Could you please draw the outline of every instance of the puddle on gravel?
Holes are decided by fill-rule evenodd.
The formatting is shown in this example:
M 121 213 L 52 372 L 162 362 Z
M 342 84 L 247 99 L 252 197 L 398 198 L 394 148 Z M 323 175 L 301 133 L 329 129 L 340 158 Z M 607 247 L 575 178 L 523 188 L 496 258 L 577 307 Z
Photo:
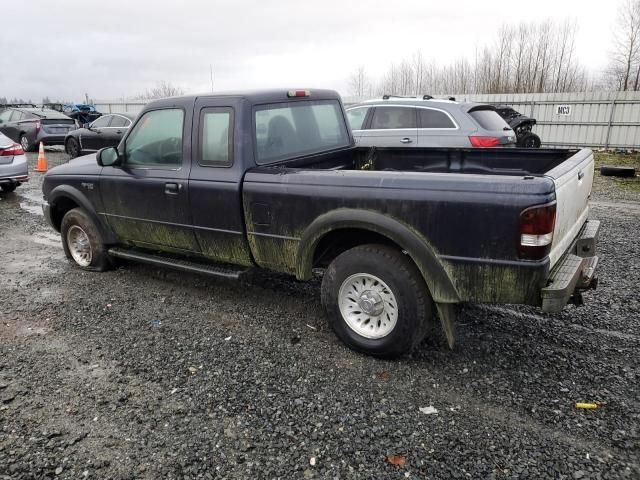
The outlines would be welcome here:
M 60 236 L 57 232 L 50 232 L 40 231 L 42 232 L 37 232 L 32 235 L 31 240 L 36 243 L 49 246 L 58 247 L 61 245 L 61 241 Z
M 42 205 L 42 198 L 39 194 L 32 192 L 25 191 L 23 192 L 19 192 L 18 196 L 23 200 L 19 204 L 20 208 L 26 211 L 35 215 L 43 216 Z

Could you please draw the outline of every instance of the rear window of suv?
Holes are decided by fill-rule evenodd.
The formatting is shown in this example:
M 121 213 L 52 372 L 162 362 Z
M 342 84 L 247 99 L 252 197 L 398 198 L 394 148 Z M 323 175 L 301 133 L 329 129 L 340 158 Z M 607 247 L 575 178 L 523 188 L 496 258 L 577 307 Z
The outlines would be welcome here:
M 342 111 L 338 101 L 330 100 L 326 101 L 310 101 L 288 102 L 258 106 L 255 111 L 255 124 L 256 160 L 258 164 L 268 164 L 296 157 L 350 146 L 350 140 Z
M 487 130 L 491 130 L 495 131 L 502 130 L 506 127 L 508 127 L 507 123 L 502 119 L 496 111 L 488 109 L 489 110 L 476 110 L 469 112 L 469 115 L 483 128 Z

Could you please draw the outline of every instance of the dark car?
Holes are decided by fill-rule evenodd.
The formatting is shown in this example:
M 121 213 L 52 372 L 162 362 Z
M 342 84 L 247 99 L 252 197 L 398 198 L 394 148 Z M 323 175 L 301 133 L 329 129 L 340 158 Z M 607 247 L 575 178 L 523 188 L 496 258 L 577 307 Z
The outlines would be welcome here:
M 21 145 L 24 151 L 34 151 L 41 141 L 46 145 L 63 145 L 67 133 L 75 128 L 75 121 L 62 113 L 47 108 L 7 106 L 0 113 L 0 132 Z
M 85 152 L 93 152 L 108 146 L 117 146 L 125 133 L 130 127 L 136 116 L 128 113 L 115 113 L 102 116 L 94 121 L 85 128 L 80 128 L 69 132 L 65 140 L 65 151 L 73 158 L 81 155 Z
M 525 148 L 540 148 L 541 144 L 541 140 L 539 136 L 532 132 L 532 128 L 537 123 L 536 119 L 526 116 L 509 106 L 500 105 L 496 107 L 496 111 L 507 123 L 514 131 L 517 137 L 517 146 Z
M 227 278 L 242 278 L 249 268 L 263 268 L 309 280 L 316 269 L 324 269 L 320 294 L 333 330 L 351 348 L 382 357 L 410 352 L 423 339 L 439 315 L 451 344 L 456 303 L 535 304 L 548 311 L 560 311 L 571 298 L 578 304 L 581 290 L 595 286 L 597 261 L 595 243 L 600 223 L 588 218 L 594 161 L 591 150 L 479 148 L 355 148 L 338 93 L 326 90 L 269 90 L 168 98 L 151 102 L 144 108 L 120 144 L 50 169 L 43 179 L 43 207 L 46 218 L 61 235 L 65 255 L 81 269 L 102 271 L 118 258 Z

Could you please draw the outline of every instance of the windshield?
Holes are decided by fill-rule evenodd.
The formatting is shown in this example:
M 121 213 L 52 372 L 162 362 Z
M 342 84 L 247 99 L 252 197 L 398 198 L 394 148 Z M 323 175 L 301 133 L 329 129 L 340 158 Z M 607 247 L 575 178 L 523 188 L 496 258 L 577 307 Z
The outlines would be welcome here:
M 343 115 L 338 101 L 330 100 L 328 101 L 305 101 L 289 102 L 265 105 L 257 107 L 255 111 L 255 128 L 256 160 L 258 164 L 266 164 L 296 157 L 349 146 L 350 141 Z

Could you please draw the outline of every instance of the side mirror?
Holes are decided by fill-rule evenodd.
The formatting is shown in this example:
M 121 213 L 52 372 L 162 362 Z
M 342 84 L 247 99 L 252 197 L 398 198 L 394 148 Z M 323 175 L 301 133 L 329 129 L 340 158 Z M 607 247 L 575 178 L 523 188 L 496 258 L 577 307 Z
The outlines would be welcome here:
M 100 149 L 97 153 L 96 159 L 98 164 L 103 167 L 113 166 L 114 167 L 120 166 L 122 164 L 122 160 L 118 151 L 117 147 L 107 147 Z

